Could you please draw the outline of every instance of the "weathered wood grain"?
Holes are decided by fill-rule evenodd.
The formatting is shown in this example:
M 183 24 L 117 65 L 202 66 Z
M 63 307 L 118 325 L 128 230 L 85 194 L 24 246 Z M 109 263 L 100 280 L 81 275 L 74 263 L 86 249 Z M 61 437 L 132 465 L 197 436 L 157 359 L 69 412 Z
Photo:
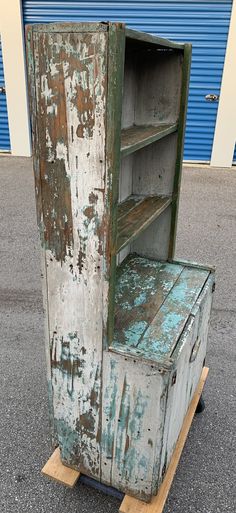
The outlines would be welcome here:
M 38 136 L 37 142 L 39 178 L 41 190 L 40 221 L 43 245 L 46 262 L 45 287 L 49 305 L 48 312 L 49 337 L 47 343 L 50 349 L 54 421 L 63 461 L 95 476 L 100 477 L 100 427 L 99 416 L 101 385 L 102 342 L 107 320 L 108 282 L 103 270 L 110 266 L 107 257 L 107 215 L 108 181 L 106 175 L 105 134 L 107 69 L 106 57 L 107 51 L 107 36 L 106 32 L 78 33 L 39 32 L 34 31 L 34 53 L 37 112 L 36 120 Z
M 169 197 L 152 196 L 150 197 L 144 197 L 142 201 L 138 201 L 134 206 L 130 203 L 130 198 L 127 199 L 128 205 L 126 206 L 122 205 L 122 211 L 127 213 L 118 217 L 117 236 L 117 242 L 116 251 L 118 252 L 135 239 L 171 204 L 172 199 Z
M 204 270 L 197 270 L 185 268 L 174 285 L 167 298 L 159 310 L 137 346 L 139 350 L 144 351 L 145 355 L 149 355 L 159 361 L 168 356 L 170 357 L 175 347 L 181 333 L 187 321 L 193 307 L 197 299 L 200 294 L 209 275 L 209 272 Z
M 184 44 L 184 50 L 183 63 L 181 73 L 182 77 L 179 113 L 178 138 L 177 143 L 177 149 L 175 171 L 174 175 L 173 196 L 174 201 L 172 207 L 171 229 L 169 247 L 168 254 L 168 258 L 173 258 L 174 256 L 176 239 L 177 223 L 179 203 L 180 187 L 181 183 L 182 167 L 184 144 L 184 137 L 186 120 L 188 99 L 189 82 L 190 78 L 191 60 L 192 47 L 191 44 Z
M 80 476 L 80 472 L 65 466 L 61 460 L 59 447 L 55 449 L 55 450 L 49 459 L 46 463 L 41 471 L 43 475 L 68 487 L 73 488 L 78 480 Z
M 152 44 L 155 45 L 155 48 L 162 47 L 160 48 L 181 49 L 185 48 L 183 43 L 178 43 L 162 38 L 143 32 L 137 31 L 132 29 L 126 28 L 126 37 L 130 39 L 134 39 L 136 43 L 139 41 L 144 43 L 148 43 L 147 48 L 151 46 Z
M 168 124 L 164 124 L 164 123 L 157 126 L 133 126 L 128 128 L 122 129 L 121 136 L 121 154 L 123 157 L 136 151 L 146 146 L 151 144 L 160 139 L 176 131 L 178 126 L 177 123 Z
M 154 367 L 136 360 L 124 358 L 120 355 L 104 352 L 104 374 L 106 378 L 103 391 L 102 468 L 102 480 L 128 493 L 128 489 L 138 497 L 148 500 L 152 496 L 154 458 L 161 450 L 161 439 L 159 435 L 164 421 L 165 403 L 166 399 L 165 392 L 165 377 Z
M 131 255 L 120 267 L 117 278 L 114 341 L 112 345 L 114 349 L 154 361 L 164 361 L 171 356 L 194 306 L 204 287 L 206 281 L 209 276 L 209 271 L 180 265 L 169 264 Z
M 147 504 L 141 501 L 126 495 L 119 509 L 120 513 L 162 513 L 164 507 L 171 487 L 178 464 L 190 429 L 196 409 L 206 381 L 209 370 L 206 366 L 203 368 L 199 383 L 187 412 L 171 461 L 165 477 L 157 495 L 152 498 L 151 502 Z
M 129 346 L 136 346 L 147 328 L 150 324 L 183 270 L 183 266 L 179 265 L 173 265 L 146 259 L 135 255 L 131 255 L 122 265 L 119 269 L 117 277 L 117 282 L 115 299 L 116 303 L 115 314 L 115 327 L 113 347 L 119 347 L 123 344 Z

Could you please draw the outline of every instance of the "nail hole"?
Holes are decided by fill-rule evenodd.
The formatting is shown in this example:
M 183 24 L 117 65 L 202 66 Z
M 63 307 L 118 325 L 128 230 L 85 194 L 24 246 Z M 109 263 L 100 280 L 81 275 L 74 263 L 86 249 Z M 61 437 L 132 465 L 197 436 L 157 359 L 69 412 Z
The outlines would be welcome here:
M 150 428 L 148 428 L 149 433 L 150 432 Z

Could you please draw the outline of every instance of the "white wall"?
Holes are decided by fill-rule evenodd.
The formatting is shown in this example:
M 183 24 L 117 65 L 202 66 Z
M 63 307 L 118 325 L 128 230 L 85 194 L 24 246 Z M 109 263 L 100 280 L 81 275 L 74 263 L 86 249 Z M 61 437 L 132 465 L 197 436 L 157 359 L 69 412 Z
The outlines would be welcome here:
M 0 27 L 6 92 L 11 149 L 12 155 L 19 156 L 31 156 L 31 143 L 27 96 L 27 87 L 26 82 L 23 27 L 21 7 L 21 0 L 0 0 Z
M 213 145 L 211 160 L 211 165 L 219 167 L 231 167 L 232 163 L 236 139 L 236 0 L 233 0 L 233 4 L 225 59 L 222 81 L 216 124 Z

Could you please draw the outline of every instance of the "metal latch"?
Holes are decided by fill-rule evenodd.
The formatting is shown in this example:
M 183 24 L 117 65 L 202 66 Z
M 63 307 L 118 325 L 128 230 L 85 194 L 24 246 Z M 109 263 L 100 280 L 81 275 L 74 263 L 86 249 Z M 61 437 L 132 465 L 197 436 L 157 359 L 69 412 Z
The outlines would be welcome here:
M 205 97 L 206 101 L 212 102 L 219 101 L 219 95 L 215 94 L 207 94 Z
M 5 86 L 0 86 L 0 94 L 6 94 L 6 90 Z

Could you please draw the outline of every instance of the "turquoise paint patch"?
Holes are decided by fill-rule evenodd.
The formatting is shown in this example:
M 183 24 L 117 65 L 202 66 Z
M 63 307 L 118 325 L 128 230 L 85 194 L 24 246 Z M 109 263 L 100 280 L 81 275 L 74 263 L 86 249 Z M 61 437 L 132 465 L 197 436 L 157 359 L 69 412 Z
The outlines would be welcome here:
M 124 329 L 125 339 L 128 346 L 136 346 L 138 343 L 140 338 L 147 327 L 148 326 L 147 322 L 143 321 L 139 321 L 141 322 L 136 322 L 131 325 L 129 329 L 125 330 Z

